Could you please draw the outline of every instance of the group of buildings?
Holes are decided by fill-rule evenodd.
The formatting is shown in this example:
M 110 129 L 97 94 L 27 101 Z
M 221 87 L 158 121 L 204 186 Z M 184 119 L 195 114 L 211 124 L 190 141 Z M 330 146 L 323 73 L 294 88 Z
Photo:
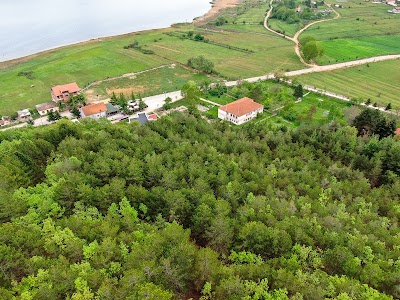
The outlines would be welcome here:
M 388 10 L 388 13 L 400 14 L 400 0 L 374 0 L 371 2 L 376 3 L 381 3 L 386 4 L 393 7 L 393 8 Z
M 60 103 L 68 103 L 73 96 L 77 96 L 81 91 L 77 83 L 74 82 L 63 85 L 58 85 L 51 88 L 51 95 L 52 101 L 36 105 L 35 108 L 40 116 L 45 116 L 52 112 L 57 112 L 60 108 Z M 104 117 L 106 118 L 114 116 L 120 113 L 120 109 L 110 103 L 98 102 L 100 103 L 90 103 L 79 108 L 80 114 L 82 118 L 90 117 L 96 119 Z M 25 109 L 17 111 L 17 120 L 21 122 L 26 122 L 33 118 L 29 109 Z M 142 114 L 138 119 L 141 124 L 158 119 L 156 115 L 152 115 Z M 139 102 L 131 100 L 128 103 L 128 109 L 131 111 L 135 111 L 139 110 Z M 0 126 L 5 126 L 11 124 L 12 121 L 10 117 L 3 117 L 0 121 Z
M 249 98 L 246 97 L 220 107 L 218 108 L 218 118 L 239 125 L 243 124 L 257 117 L 258 114 L 263 112 L 264 106 Z M 79 94 L 81 90 L 75 82 L 64 85 L 60 85 L 54 86 L 51 90 L 52 101 L 36 105 L 35 107 L 41 117 L 47 115 L 51 112 L 59 111 L 59 103 L 67 103 L 71 98 L 71 97 Z M 96 119 L 104 117 L 110 117 L 119 113 L 119 108 L 107 103 L 100 102 L 98 103 L 90 103 L 87 105 L 80 107 L 80 113 L 82 118 L 90 117 Z M 143 113 L 134 118 L 128 119 L 131 121 L 135 120 L 142 124 L 152 121 L 157 120 L 157 115 L 154 114 L 150 115 Z M 17 112 L 19 121 L 25 122 L 32 118 L 29 109 L 24 109 Z M 138 110 L 138 103 L 131 101 L 128 104 L 128 108 L 133 111 Z M 8 125 L 11 121 L 9 117 L 3 117 L 0 121 L 0 126 L 4 125 Z

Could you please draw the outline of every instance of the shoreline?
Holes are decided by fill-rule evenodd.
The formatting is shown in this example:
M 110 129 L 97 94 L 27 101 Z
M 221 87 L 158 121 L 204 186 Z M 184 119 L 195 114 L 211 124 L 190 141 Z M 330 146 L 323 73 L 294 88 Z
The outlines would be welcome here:
M 173 23 L 167 27 L 162 27 L 142 30 L 108 36 L 99 37 L 70 44 L 62 45 L 43 50 L 39 52 L 16 58 L 0 62 L 0 70 L 6 69 L 13 66 L 20 64 L 43 55 L 49 54 L 55 51 L 61 50 L 65 48 L 88 44 L 90 43 L 101 42 L 102 40 L 118 38 L 127 37 L 131 35 L 157 30 L 163 30 L 171 28 L 176 24 L 180 23 Z M 242 0 L 214 0 L 210 2 L 211 6 L 209 10 L 203 15 L 195 18 L 188 24 L 198 25 L 209 20 L 214 17 L 218 14 L 220 10 L 238 5 Z
M 200 24 L 209 20 L 218 15 L 219 11 L 224 9 L 234 7 L 238 5 L 243 0 L 214 0 L 210 2 L 212 6 L 210 10 L 205 14 L 204 15 L 194 19 L 193 24 Z

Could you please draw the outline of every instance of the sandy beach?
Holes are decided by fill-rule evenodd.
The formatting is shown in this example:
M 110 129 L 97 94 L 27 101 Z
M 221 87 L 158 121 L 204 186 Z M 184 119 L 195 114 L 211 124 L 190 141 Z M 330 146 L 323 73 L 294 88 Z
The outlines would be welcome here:
M 198 24 L 203 23 L 211 19 L 216 16 L 219 12 L 220 10 L 238 5 L 242 0 L 213 0 L 212 3 L 212 8 L 204 15 L 194 20 L 194 24 Z

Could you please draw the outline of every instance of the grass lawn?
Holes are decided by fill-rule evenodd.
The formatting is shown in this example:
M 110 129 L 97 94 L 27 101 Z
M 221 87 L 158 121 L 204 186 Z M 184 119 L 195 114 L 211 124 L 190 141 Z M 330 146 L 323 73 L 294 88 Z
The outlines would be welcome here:
M 114 91 L 117 95 L 122 93 L 129 97 L 133 92 L 136 96 L 140 94 L 142 97 L 180 90 L 181 88 L 187 81 L 192 80 L 199 82 L 203 81 L 208 78 L 204 74 L 199 74 L 191 70 L 185 68 L 177 64 L 175 67 L 166 67 L 139 74 L 132 77 L 128 77 L 120 78 L 110 81 L 103 82 L 97 85 L 94 85 L 89 89 L 85 91 L 86 97 L 90 100 L 96 100 L 98 94 L 100 101 L 109 98 Z
M 362 98 L 364 101 L 370 97 L 372 103 L 376 102 L 381 106 L 385 106 L 390 102 L 395 109 L 400 109 L 400 100 L 398 96 L 398 84 L 400 81 L 400 60 L 381 62 L 340 70 L 330 72 L 316 73 L 304 75 L 297 77 L 301 83 L 311 85 L 353 98 Z
M 214 106 L 211 108 L 206 112 L 205 111 L 205 116 L 211 119 L 217 119 L 218 117 L 218 106 Z
M 230 103 L 238 99 L 232 99 L 234 98 L 225 95 L 219 96 L 221 97 L 216 96 L 212 96 L 208 94 L 204 97 L 204 98 L 210 101 L 223 105 Z

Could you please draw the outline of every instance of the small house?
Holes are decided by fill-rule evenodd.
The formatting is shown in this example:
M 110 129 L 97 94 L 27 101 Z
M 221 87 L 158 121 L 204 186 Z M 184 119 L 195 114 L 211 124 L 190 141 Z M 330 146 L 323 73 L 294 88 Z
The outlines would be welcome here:
M 156 114 L 152 114 L 147 116 L 148 121 L 157 121 L 158 118 Z
M 156 121 L 158 118 L 156 114 L 147 115 L 146 113 L 140 113 L 134 118 L 129 119 L 130 123 L 132 121 L 137 121 L 142 125 L 144 125 L 151 121 Z
M 93 118 L 94 119 L 98 119 L 103 117 L 107 117 L 107 108 L 105 104 L 103 103 L 92 103 L 85 106 L 80 109 L 82 118 L 89 117 Z
M 260 104 L 249 98 L 246 97 L 223 106 L 219 107 L 218 112 L 218 118 L 224 120 L 228 121 L 234 124 L 239 125 L 243 124 L 257 117 L 258 114 L 263 112 L 264 106 Z
M 6 116 L 3 116 L 0 121 L 0 126 L 5 126 L 11 124 L 11 120 L 10 117 Z
M 31 120 L 31 114 L 28 109 L 25 109 L 17 111 L 18 119 L 19 121 L 24 122 L 29 120 L 30 118 Z
M 59 110 L 57 103 L 53 102 L 46 102 L 48 103 L 39 104 L 35 106 L 36 109 L 41 116 L 47 115 L 50 112 L 54 112 Z
M 107 109 L 107 117 L 112 116 L 113 116 L 119 113 L 119 109 L 115 106 L 110 103 L 106 103 L 105 105 Z
M 144 125 L 148 123 L 149 122 L 146 114 L 144 113 L 140 113 L 137 115 L 138 116 L 129 120 L 130 122 L 133 121 L 137 121 L 142 125 Z
M 54 86 L 51 90 L 51 95 L 54 102 L 60 102 L 58 101 L 68 102 L 71 96 L 77 96 L 80 91 L 80 89 L 76 82 L 75 82 L 67 84 Z

